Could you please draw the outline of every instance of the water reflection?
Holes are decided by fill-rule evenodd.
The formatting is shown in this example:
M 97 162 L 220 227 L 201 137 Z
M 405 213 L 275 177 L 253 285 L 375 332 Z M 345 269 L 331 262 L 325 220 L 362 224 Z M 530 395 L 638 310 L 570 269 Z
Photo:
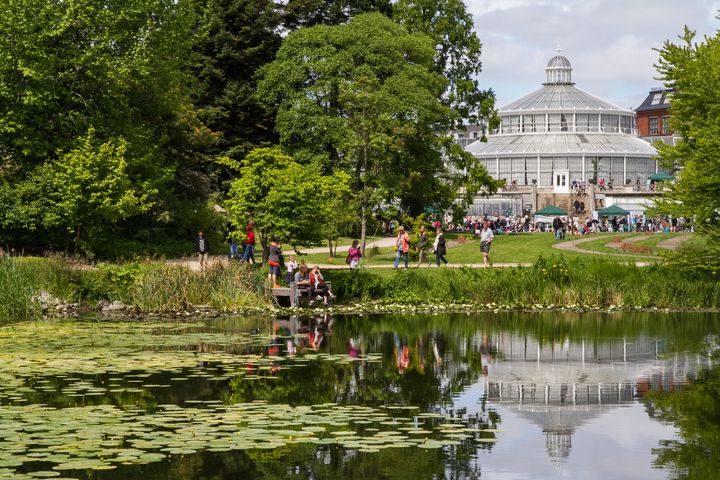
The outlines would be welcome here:
M 358 406 L 389 410 L 410 406 L 407 428 L 416 428 L 430 419 L 412 415 L 439 413 L 471 430 L 455 432 L 437 420 L 432 435 L 456 435 L 457 440 L 432 451 L 412 445 L 371 453 L 338 444 L 288 444 L 280 448 L 221 453 L 204 451 L 145 466 L 121 465 L 116 472 L 73 472 L 79 478 L 415 478 L 664 478 L 668 476 L 712 478 L 720 449 L 720 370 L 716 362 L 720 317 L 713 314 L 657 314 L 574 315 L 510 313 L 506 314 L 386 316 L 292 317 L 272 319 L 224 319 L 186 324 L 165 324 L 138 333 L 133 325 L 105 325 L 46 333 L 41 346 L 31 331 L 14 330 L 4 337 L 6 353 L 0 360 L 0 401 L 4 405 L 44 404 L 56 409 L 101 404 L 154 413 L 163 406 L 233 405 L 260 401 L 293 406 Z M 370 433 L 378 427 L 401 430 L 395 425 L 368 424 L 337 426 Z

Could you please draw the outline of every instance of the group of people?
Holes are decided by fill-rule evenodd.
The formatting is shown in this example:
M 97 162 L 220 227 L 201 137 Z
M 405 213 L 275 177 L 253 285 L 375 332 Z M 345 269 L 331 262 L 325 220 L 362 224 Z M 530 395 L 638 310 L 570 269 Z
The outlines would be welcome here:
M 227 236 L 229 243 L 229 259 L 238 259 L 244 262 L 255 264 L 254 252 L 256 241 L 252 225 L 246 226 L 245 238 L 242 243 L 243 248 L 242 253 L 239 252 L 237 239 L 234 238 L 235 227 L 231 224 L 227 225 Z M 205 270 L 209 264 L 210 244 L 203 230 L 200 230 L 195 241 L 195 251 L 197 255 L 201 270 Z
M 293 256 L 289 257 L 288 262 L 284 262 L 284 259 L 280 242 L 276 239 L 272 239 L 269 248 L 269 252 L 267 261 L 269 268 L 268 279 L 273 288 L 279 288 L 278 278 L 280 278 L 281 266 L 285 263 L 286 271 L 284 279 L 286 284 L 289 285 L 294 282 L 297 287 L 308 287 L 311 299 L 322 300 L 326 306 L 329 304 L 334 296 L 321 271 L 320 266 L 316 265 L 310 269 L 307 265 L 303 263 L 299 265 Z
M 398 229 L 398 234 L 395 241 L 396 255 L 393 267 L 396 271 L 403 260 L 405 269 L 409 269 L 409 256 L 411 243 L 409 234 L 402 225 Z M 490 221 L 485 220 L 479 233 L 480 241 L 480 247 L 483 257 L 485 267 L 492 267 L 492 263 L 489 256 L 490 250 L 490 246 L 494 238 L 493 228 Z M 436 232 L 432 247 L 432 252 L 435 256 L 436 266 L 440 267 L 441 263 L 446 266 L 448 262 L 445 257 L 447 253 L 447 243 L 442 228 L 438 226 Z M 431 263 L 427 260 L 428 248 L 428 235 L 425 226 L 421 226 L 418 234 L 418 238 L 416 248 L 418 255 L 418 261 L 416 267 L 427 261 L 429 267 Z

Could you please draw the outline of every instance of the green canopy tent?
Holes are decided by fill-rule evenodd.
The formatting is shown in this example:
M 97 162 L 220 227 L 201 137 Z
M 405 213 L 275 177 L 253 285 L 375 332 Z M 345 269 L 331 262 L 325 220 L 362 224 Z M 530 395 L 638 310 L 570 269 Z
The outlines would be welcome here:
M 659 172 L 650 176 L 649 179 L 652 181 L 662 181 L 673 180 L 675 177 L 667 173 L 663 172 Z
M 612 205 L 602 209 L 598 212 L 599 216 L 605 217 L 624 216 L 631 214 L 629 211 L 622 208 L 616 205 Z
M 554 205 L 549 205 L 535 212 L 534 215 L 539 216 L 563 216 L 568 215 L 566 211 Z

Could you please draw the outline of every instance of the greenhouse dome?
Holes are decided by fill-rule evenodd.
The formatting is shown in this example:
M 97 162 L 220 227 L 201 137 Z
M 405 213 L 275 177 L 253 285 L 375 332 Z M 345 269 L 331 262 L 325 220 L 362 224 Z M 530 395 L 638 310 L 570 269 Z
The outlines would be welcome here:
M 546 65 L 546 80 L 539 89 L 499 109 L 500 127 L 488 136 L 487 142 L 477 140 L 465 148 L 480 160 L 494 178 L 518 185 L 535 185 L 539 187 L 555 187 L 556 193 L 569 192 L 571 181 L 585 181 L 592 183 L 614 181 L 616 186 L 638 182 L 645 183 L 648 177 L 658 172 L 655 147 L 636 136 L 635 112 L 597 97 L 575 86 L 572 80 L 572 67 L 570 61 L 558 51 Z

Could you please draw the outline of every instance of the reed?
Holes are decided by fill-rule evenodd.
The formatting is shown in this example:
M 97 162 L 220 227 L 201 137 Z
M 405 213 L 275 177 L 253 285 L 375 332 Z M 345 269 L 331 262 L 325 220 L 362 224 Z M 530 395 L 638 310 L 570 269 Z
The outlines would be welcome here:
M 37 283 L 37 279 L 34 271 L 21 262 L 13 258 L 0 258 L 0 323 L 37 318 L 41 313 L 41 305 L 39 297 L 40 290 Z

